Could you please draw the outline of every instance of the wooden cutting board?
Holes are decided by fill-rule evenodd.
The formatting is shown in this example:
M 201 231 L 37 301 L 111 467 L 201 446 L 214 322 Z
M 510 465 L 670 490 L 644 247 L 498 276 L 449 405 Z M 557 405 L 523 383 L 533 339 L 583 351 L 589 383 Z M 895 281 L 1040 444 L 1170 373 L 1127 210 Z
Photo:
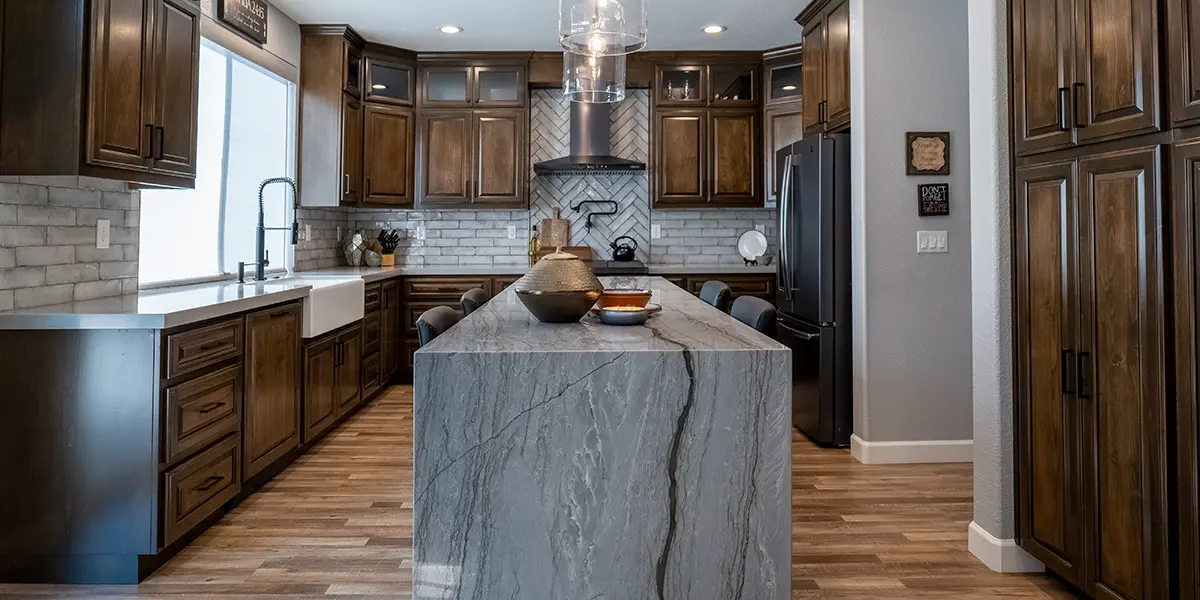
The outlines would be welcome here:
M 593 249 L 588 247 L 562 246 L 563 251 L 577 256 L 579 259 L 587 261 L 593 260 Z M 556 251 L 556 247 L 542 247 L 536 254 L 536 258 L 539 259 Z

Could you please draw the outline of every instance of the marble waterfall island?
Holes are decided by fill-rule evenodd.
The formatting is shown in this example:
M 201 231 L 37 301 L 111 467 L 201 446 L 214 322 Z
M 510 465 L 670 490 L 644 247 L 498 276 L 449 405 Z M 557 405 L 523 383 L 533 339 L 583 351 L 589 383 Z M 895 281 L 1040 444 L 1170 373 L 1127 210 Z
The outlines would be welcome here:
M 413 597 L 419 599 L 785 600 L 790 591 L 791 351 L 658 277 L 620 282 L 620 287 L 650 287 L 664 310 L 640 327 L 609 327 L 588 316 L 581 323 L 550 325 L 537 322 L 509 289 L 415 354 L 414 380 L 415 477 Z

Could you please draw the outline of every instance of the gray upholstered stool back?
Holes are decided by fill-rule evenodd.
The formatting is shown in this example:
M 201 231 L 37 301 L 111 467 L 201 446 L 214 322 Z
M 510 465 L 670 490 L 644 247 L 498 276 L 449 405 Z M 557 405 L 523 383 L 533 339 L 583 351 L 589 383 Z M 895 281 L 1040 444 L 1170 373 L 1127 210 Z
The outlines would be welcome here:
M 776 318 L 776 309 L 772 304 L 760 298 L 749 296 L 743 296 L 734 301 L 730 313 L 733 317 L 764 334 L 773 337 L 775 332 Z
M 730 305 L 732 298 L 730 287 L 723 282 L 714 280 L 704 282 L 699 297 L 702 300 L 720 310 L 727 313 L 730 311 Z
M 464 316 L 469 315 L 483 305 L 490 299 L 488 294 L 482 288 L 472 288 L 462 295 L 461 302 L 464 312 Z
M 421 348 L 429 343 L 460 321 L 460 316 L 454 309 L 444 306 L 440 306 L 425 311 L 419 318 L 416 324 Z

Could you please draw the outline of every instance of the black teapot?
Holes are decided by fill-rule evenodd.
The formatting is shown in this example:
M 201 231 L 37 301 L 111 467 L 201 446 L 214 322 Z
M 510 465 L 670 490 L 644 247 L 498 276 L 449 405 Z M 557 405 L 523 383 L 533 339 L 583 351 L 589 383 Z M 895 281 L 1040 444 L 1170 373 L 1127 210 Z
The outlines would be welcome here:
M 613 251 L 613 261 L 626 262 L 635 260 L 635 251 L 637 248 L 637 241 L 628 236 L 621 236 L 613 241 L 610 245 Z M 628 240 L 633 244 L 619 243 L 623 240 Z

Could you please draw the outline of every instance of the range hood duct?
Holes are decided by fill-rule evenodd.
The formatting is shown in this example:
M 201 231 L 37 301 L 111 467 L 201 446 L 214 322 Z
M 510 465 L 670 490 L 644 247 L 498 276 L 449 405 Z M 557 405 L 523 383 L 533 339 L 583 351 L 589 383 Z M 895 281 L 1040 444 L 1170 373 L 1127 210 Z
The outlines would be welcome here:
M 646 167 L 645 163 L 617 157 L 611 154 L 611 103 L 570 102 L 570 156 L 538 163 L 533 167 L 537 175 L 575 175 L 611 172 L 627 172 L 644 171 Z

